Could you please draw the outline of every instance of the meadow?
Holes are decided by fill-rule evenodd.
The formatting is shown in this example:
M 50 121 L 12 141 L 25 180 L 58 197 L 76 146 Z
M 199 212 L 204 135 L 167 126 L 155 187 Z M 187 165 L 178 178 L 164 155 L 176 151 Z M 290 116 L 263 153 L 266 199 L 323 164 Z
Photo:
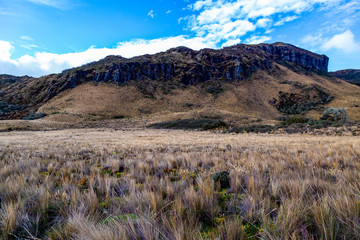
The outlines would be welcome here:
M 103 128 L 99 129 L 74 129 L 46 131 L 0 132 L 0 203 L 0 239 L 82 239 L 86 240 L 113 239 L 286 239 L 360 239 L 360 138 L 356 136 L 318 136 L 295 134 L 290 135 L 282 134 L 227 134 L 199 131 L 136 129 L 115 130 Z

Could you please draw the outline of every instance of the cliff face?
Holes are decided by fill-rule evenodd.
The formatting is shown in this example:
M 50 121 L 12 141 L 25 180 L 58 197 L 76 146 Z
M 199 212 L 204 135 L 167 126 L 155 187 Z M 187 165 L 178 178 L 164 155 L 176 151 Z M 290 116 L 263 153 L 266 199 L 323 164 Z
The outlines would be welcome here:
M 267 71 L 271 69 L 275 63 L 296 65 L 307 71 L 327 71 L 328 59 L 325 55 L 319 55 L 291 45 L 282 43 L 269 44 L 249 45 L 241 44 L 219 50 L 205 49 L 197 51 L 184 47 L 173 48 L 167 51 L 153 55 L 145 55 L 128 59 L 118 56 L 110 56 L 98 62 L 88 64 L 81 67 L 64 71 L 60 74 L 55 74 L 10 85 L 3 89 L 0 99 L 3 103 L 15 104 L 34 108 L 49 100 L 64 90 L 74 88 L 83 83 L 92 81 L 97 82 L 113 82 L 119 85 L 132 81 L 138 82 L 145 81 L 170 82 L 179 85 L 194 85 L 210 81 L 223 81 L 230 82 L 241 81 L 248 78 L 259 69 Z
M 88 81 L 107 82 L 112 81 L 119 84 L 134 80 L 138 81 L 145 80 L 168 81 L 176 81 L 187 85 L 191 85 L 211 80 L 240 81 L 247 78 L 258 69 L 267 70 L 272 68 L 274 62 L 282 63 L 285 62 L 292 63 L 301 67 L 308 71 L 314 70 L 327 72 L 328 62 L 329 58 L 324 55 L 319 55 L 287 44 L 278 43 L 274 44 L 246 45 L 242 44 L 218 50 L 206 49 L 195 51 L 185 47 L 174 48 L 162 53 L 151 56 L 147 55 L 130 59 L 113 56 L 108 57 L 97 63 L 88 65 L 81 68 L 63 72 L 60 77 L 67 79 L 67 87 L 71 88 L 77 85 L 80 80 Z
M 269 53 L 274 57 L 276 61 L 280 61 L 284 60 L 285 61 L 294 63 L 304 68 L 309 71 L 316 70 L 327 72 L 328 68 L 329 58 L 324 55 L 319 55 L 296 47 L 291 45 L 275 44 L 271 45 L 270 43 L 266 45 L 260 45 L 261 49 Z

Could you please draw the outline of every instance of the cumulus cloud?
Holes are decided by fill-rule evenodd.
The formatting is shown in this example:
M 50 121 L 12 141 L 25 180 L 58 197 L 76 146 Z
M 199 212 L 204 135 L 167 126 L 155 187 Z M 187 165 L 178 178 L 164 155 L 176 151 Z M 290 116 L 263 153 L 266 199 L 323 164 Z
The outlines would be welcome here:
M 10 61 L 11 53 L 11 52 L 13 49 L 13 47 L 11 43 L 6 41 L 1 41 L 0 39 L 0 61 Z
M 325 42 L 321 47 L 325 50 L 336 49 L 342 51 L 346 53 L 350 53 L 359 52 L 360 50 L 360 44 L 355 41 L 355 38 L 353 33 L 349 30 L 345 31 L 345 32 L 335 35 L 331 38 L 326 41 Z
M 194 32 L 199 36 L 215 41 L 222 42 L 239 42 L 242 37 L 260 28 L 267 32 L 264 33 L 270 33 L 269 28 L 279 26 L 298 18 L 301 13 L 312 10 L 316 6 L 323 8 L 338 5 L 346 1 L 344 0 L 256 0 L 199 0 L 194 3 L 189 5 L 188 8 L 194 11 L 193 15 L 180 19 L 188 21 L 189 29 Z M 268 39 L 263 37 L 257 37 L 257 39 Z
M 11 52 L 14 48 L 10 42 L 4 41 L 0 41 L 0 73 L 4 73 L 16 75 L 24 75 L 39 76 L 52 73 L 58 73 L 65 69 L 79 66 L 93 61 L 97 61 L 109 55 L 120 55 L 128 58 L 144 54 L 152 54 L 163 51 L 179 46 L 186 46 L 196 50 L 204 48 L 214 48 L 216 44 L 199 37 L 191 38 L 184 36 L 178 36 L 176 37 L 163 38 L 152 40 L 134 40 L 132 41 L 119 43 L 116 48 L 98 48 L 92 47 L 83 52 L 60 54 L 56 54 L 44 52 L 35 53 L 35 56 L 26 55 L 14 60 L 11 59 Z

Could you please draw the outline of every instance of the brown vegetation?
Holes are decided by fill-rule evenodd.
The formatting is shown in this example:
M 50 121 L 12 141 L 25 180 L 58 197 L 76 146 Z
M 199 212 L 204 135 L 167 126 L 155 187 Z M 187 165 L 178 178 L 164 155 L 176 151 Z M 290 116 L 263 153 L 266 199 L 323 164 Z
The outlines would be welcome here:
M 42 132 L 4 132 L 0 134 L 0 155 L 1 159 L 0 180 L 0 233 L 2 239 L 202 239 L 360 239 L 360 138 L 351 136 L 266 135 L 244 134 L 240 135 L 177 131 L 173 130 L 144 130 L 76 129 Z

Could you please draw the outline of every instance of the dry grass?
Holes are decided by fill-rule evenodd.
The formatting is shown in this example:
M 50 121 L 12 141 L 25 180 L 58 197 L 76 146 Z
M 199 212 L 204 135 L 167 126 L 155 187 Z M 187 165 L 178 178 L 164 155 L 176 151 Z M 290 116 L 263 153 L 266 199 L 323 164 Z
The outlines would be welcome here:
M 139 130 L 115 131 L 108 129 L 83 129 L 40 132 L 4 132 L 0 134 L 1 163 L 0 176 L 0 234 L 2 239 L 295 239 L 360 239 L 360 141 L 359 137 L 345 136 L 336 137 L 297 135 L 254 135 L 250 134 L 236 135 L 195 132 L 153 130 Z M 228 170 L 230 179 L 230 188 L 221 189 L 221 183 L 213 181 L 212 174 Z

